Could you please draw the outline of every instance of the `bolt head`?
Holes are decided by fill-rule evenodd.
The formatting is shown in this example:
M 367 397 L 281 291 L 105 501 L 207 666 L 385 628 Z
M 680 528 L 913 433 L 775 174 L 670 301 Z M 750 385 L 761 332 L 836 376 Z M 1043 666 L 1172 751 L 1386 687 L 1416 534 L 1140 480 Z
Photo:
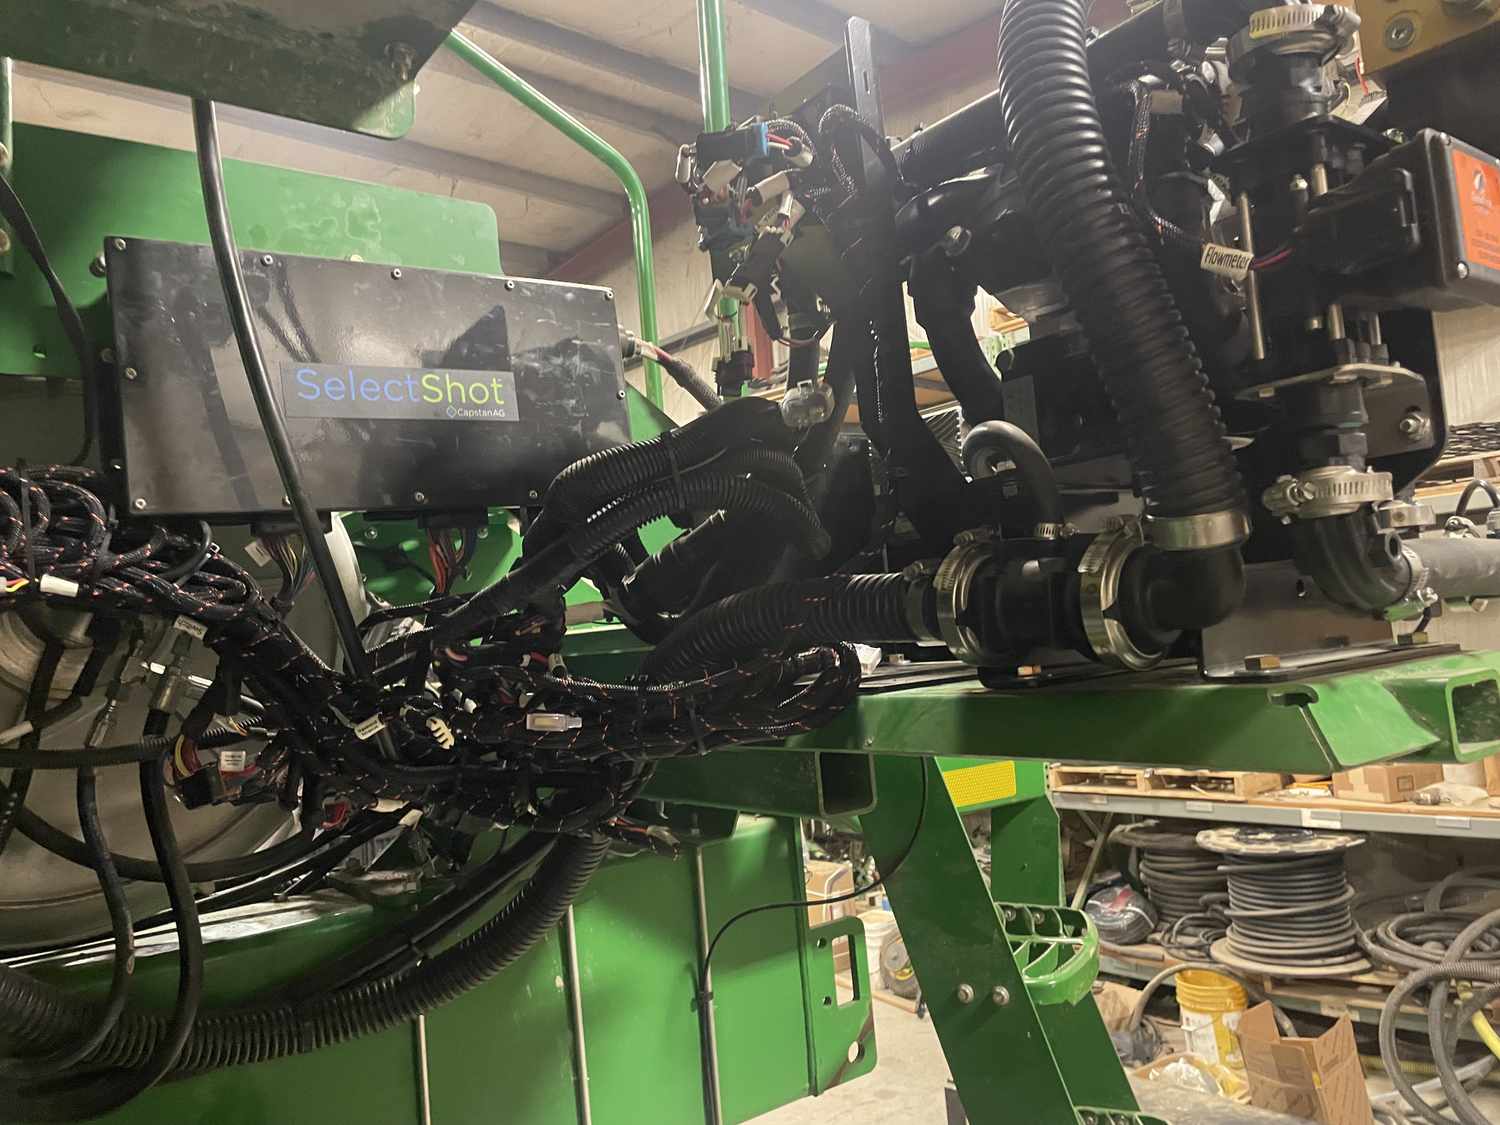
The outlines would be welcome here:
M 1416 26 L 1413 20 L 1408 16 L 1403 15 L 1392 19 L 1386 26 L 1384 40 L 1387 47 L 1394 50 L 1403 50 L 1410 46 L 1416 37 Z
M 1008 1006 L 1011 1000 L 1011 995 L 1008 989 L 1003 986 L 995 986 L 992 991 L 992 1000 L 995 1005 L 1002 1007 Z
M 975 991 L 972 985 L 965 983 L 960 983 L 955 991 L 955 998 L 962 1004 L 970 1004 L 975 998 Z
M 0 254 L 8 253 L 12 247 L 12 240 L 9 231 L 0 226 Z
M 419 504 L 424 504 L 427 502 L 427 498 L 424 492 L 420 491 L 413 492 L 413 501 Z
M 113 249 L 119 252 L 125 251 L 127 247 L 125 240 L 118 238 L 112 239 L 112 245 Z
M 260 260 L 261 264 L 268 267 L 274 265 L 274 260 L 273 256 L 269 254 L 264 254 Z
M 614 293 L 612 289 L 606 289 L 603 295 L 605 300 L 609 302 L 614 300 Z
M 616 396 L 617 400 L 624 400 L 626 397 L 626 393 L 623 389 L 616 392 Z
M 1459 261 L 1456 266 L 1456 274 L 1459 279 L 1467 279 L 1470 275 L 1470 267 L 1465 261 Z
M 137 497 L 132 502 L 132 508 L 138 511 L 144 510 L 147 506 L 147 500 L 143 497 Z
M 139 373 L 137 369 L 133 367 L 126 367 L 124 370 L 123 375 L 126 380 L 133 381 L 139 379 Z
M 504 286 L 507 291 L 513 291 L 516 287 L 516 281 L 508 279 L 504 282 Z
M 89 269 L 92 276 L 102 278 L 106 276 L 107 269 L 105 255 L 102 252 L 93 258 L 89 265 Z
M 1486 598 L 1471 598 L 1469 604 L 1471 610 L 1476 613 L 1482 613 L 1486 612 L 1490 605 L 1490 599 Z
M 377 529 L 373 527 L 368 527 L 364 529 L 363 536 L 367 541 L 373 541 L 379 538 L 379 533 Z

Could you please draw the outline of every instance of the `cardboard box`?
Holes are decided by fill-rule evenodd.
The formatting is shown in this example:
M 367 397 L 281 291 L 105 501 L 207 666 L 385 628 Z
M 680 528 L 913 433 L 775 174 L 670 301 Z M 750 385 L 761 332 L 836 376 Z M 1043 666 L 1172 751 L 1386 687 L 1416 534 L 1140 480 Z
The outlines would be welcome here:
M 1417 790 L 1443 780 L 1442 764 L 1397 762 L 1363 767 L 1333 774 L 1333 793 L 1336 797 L 1369 803 L 1392 803 L 1408 801 Z
M 1244 1014 L 1237 1032 L 1250 1086 L 1250 1101 L 1253 1106 L 1315 1121 L 1323 1125 L 1373 1125 L 1374 1120 L 1352 1025 L 1345 1015 L 1319 1038 L 1283 1037 L 1277 1027 L 1271 1005 L 1263 1002 Z
M 819 860 L 810 860 L 805 864 L 806 884 L 806 900 L 815 904 L 808 907 L 809 924 L 816 925 L 832 921 L 853 912 L 851 902 L 821 905 L 820 900 L 834 898 L 853 890 L 855 886 L 851 864 Z

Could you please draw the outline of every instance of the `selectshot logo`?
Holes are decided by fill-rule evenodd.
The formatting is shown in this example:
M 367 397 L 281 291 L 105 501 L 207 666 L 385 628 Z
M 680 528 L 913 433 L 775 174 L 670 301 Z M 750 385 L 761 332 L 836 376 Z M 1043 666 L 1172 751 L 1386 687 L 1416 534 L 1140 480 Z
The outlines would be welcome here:
M 513 372 L 433 369 L 319 364 L 287 364 L 283 366 L 283 398 L 286 415 L 298 418 L 485 421 L 519 421 Z

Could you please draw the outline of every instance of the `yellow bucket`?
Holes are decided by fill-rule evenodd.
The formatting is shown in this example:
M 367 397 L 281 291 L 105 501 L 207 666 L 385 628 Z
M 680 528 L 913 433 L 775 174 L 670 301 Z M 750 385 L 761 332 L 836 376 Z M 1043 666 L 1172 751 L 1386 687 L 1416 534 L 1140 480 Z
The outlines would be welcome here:
M 1247 996 L 1242 986 L 1221 974 L 1205 970 L 1186 970 L 1176 975 L 1176 990 L 1183 1030 L 1188 1051 L 1208 1061 L 1241 1070 L 1244 1066 L 1236 1030 L 1247 1005 Z

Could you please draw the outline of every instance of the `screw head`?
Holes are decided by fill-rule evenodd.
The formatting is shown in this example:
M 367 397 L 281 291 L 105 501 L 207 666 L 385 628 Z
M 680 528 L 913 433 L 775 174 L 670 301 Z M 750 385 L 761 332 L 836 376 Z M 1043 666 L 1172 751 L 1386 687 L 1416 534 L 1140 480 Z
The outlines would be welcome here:
M 112 248 L 118 252 L 126 251 L 127 245 L 124 239 L 116 238 L 112 240 Z
M 514 291 L 516 287 L 516 282 L 508 278 L 503 285 L 507 291 Z
M 123 461 L 118 459 L 113 459 L 108 462 L 108 468 L 112 471 L 122 471 L 124 467 Z
M 136 511 L 144 510 L 147 506 L 147 500 L 143 497 L 137 497 L 132 502 L 132 506 Z
M 115 355 L 112 348 L 106 347 L 100 350 L 99 358 L 102 363 L 112 365 L 115 361 Z
M 1002 1007 L 1008 1006 L 1011 1000 L 1011 995 L 1008 989 L 1003 986 L 995 986 L 992 991 L 992 1000 L 995 1005 Z
M 89 270 L 92 276 L 102 278 L 106 276 L 107 269 L 105 255 L 101 252 L 92 259 L 89 266 Z
M 1467 279 L 1470 275 L 1470 267 L 1465 261 L 1459 261 L 1456 266 L 1456 274 L 1459 279 Z
M 614 301 L 614 293 L 612 289 L 606 289 L 603 294 L 606 301 Z
M 402 276 L 402 271 L 399 267 L 391 269 L 391 275 L 392 279 L 399 280 Z
M 266 254 L 261 257 L 260 261 L 263 266 L 270 266 L 274 264 L 274 260 L 273 256 L 269 254 Z
M 363 537 L 368 541 L 373 541 L 379 538 L 379 533 L 377 529 L 373 527 L 366 527 L 363 533 Z
M 955 991 L 955 998 L 962 1004 L 969 1004 L 975 999 L 975 991 L 972 985 L 965 983 L 960 983 Z
M 626 397 L 626 393 L 623 389 L 616 392 L 616 398 L 619 400 L 624 400 Z
M 1417 30 L 1414 22 L 1409 16 L 1401 15 L 1394 18 L 1387 24 L 1384 35 L 1385 45 L 1390 49 L 1399 51 L 1404 50 L 1412 44 L 1416 37 Z
M 413 501 L 419 504 L 424 504 L 427 502 L 427 498 L 424 492 L 420 491 L 413 492 Z
M 139 373 L 137 369 L 133 367 L 126 367 L 123 373 L 125 379 L 132 381 L 138 379 Z
M 532 489 L 528 491 L 528 498 L 534 500 L 539 498 L 539 493 L 536 489 Z

